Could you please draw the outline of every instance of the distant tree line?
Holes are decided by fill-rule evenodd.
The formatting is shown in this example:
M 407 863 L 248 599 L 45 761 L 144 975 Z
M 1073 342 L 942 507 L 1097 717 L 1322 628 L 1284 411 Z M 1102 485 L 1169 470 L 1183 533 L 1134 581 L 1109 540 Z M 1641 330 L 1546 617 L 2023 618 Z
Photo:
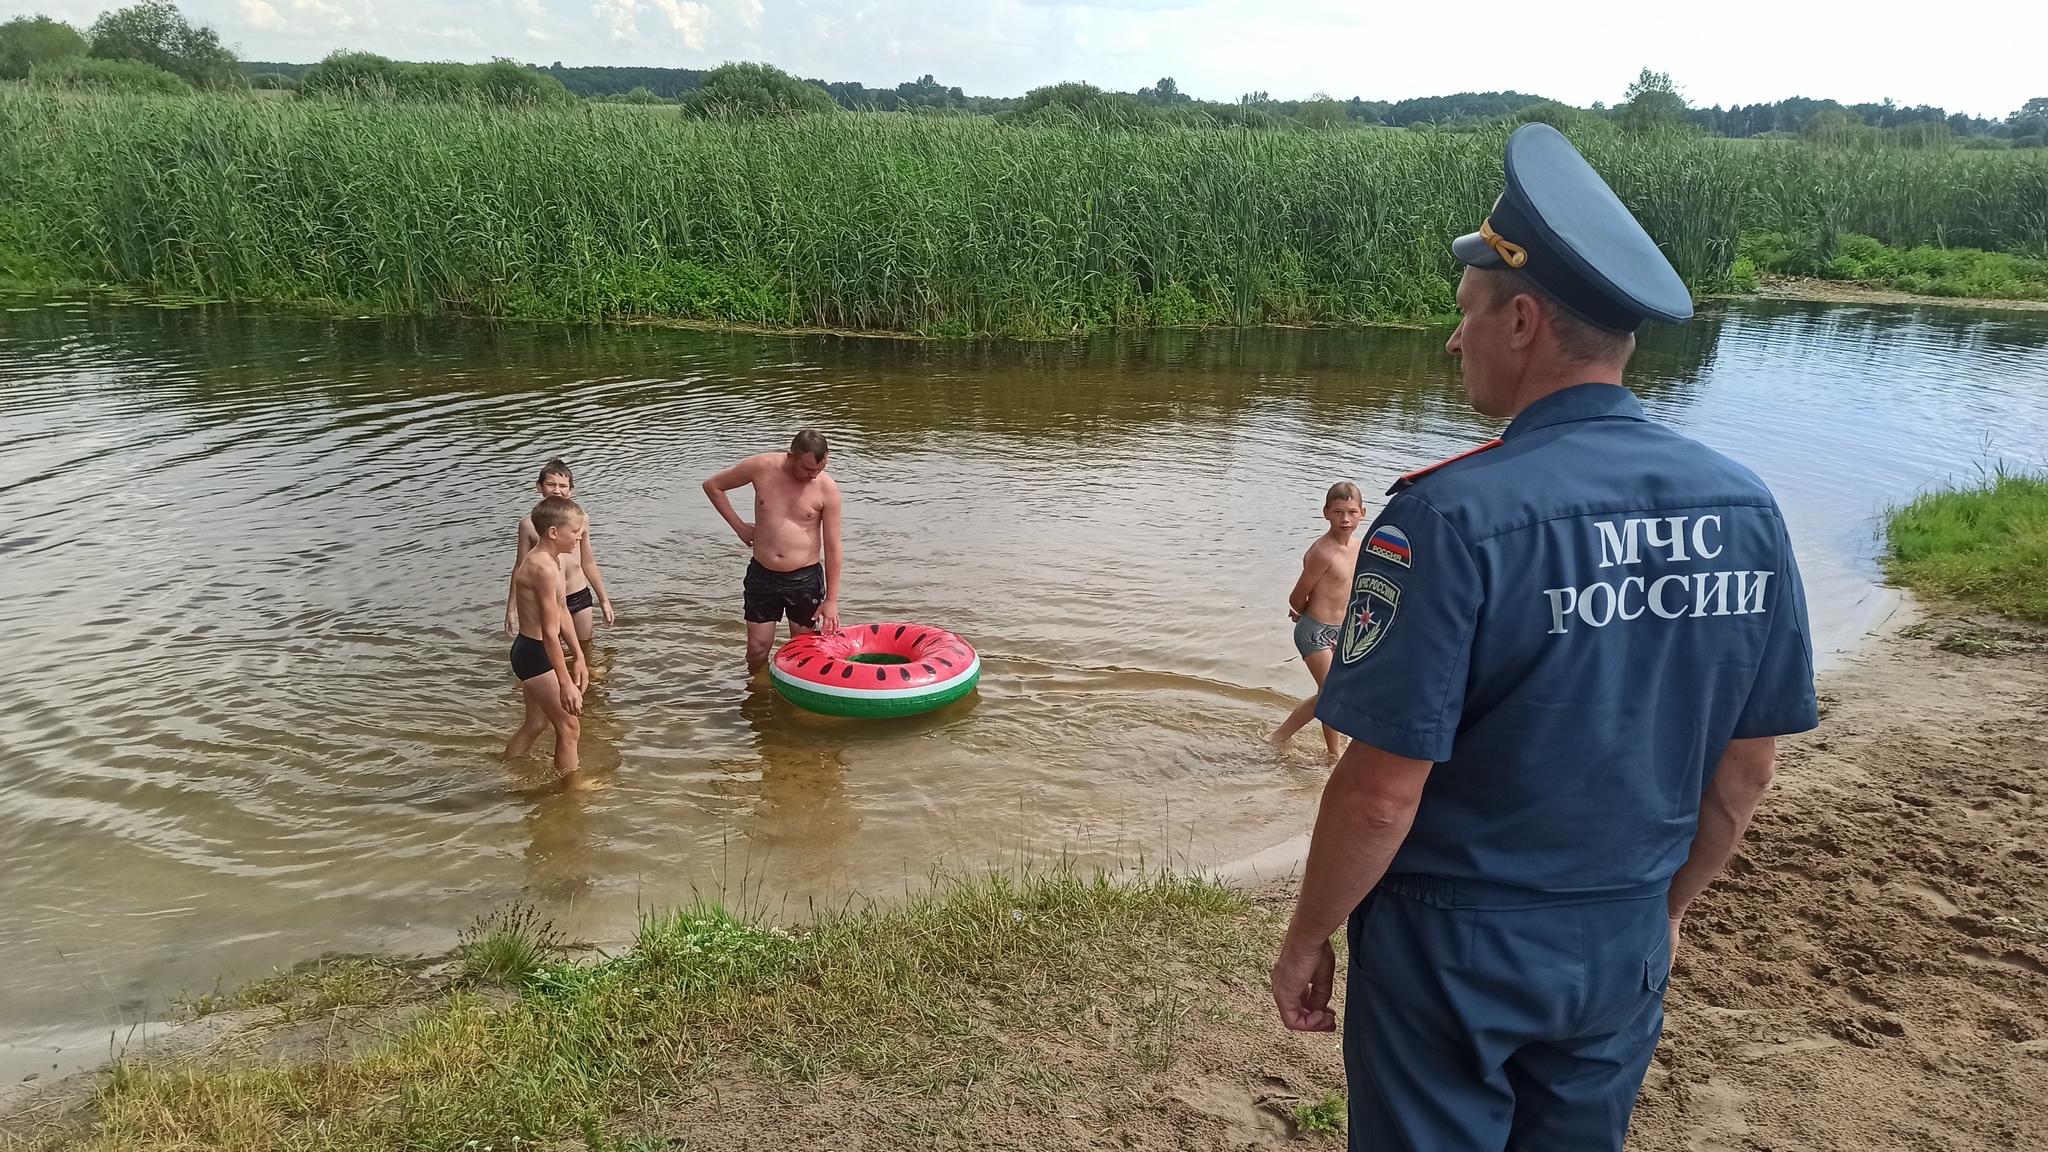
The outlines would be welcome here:
M 84 32 L 45 16 L 22 16 L 0 24 L 0 77 L 63 86 L 174 92 L 228 88 L 285 89 L 317 97 L 545 104 L 574 100 L 679 105 L 686 114 L 746 116 L 853 110 L 991 116 L 1014 122 L 1074 118 L 1127 128 L 1172 123 L 1272 128 L 1374 127 L 1470 132 L 1504 121 L 1543 120 L 1563 127 L 1599 119 L 1633 132 L 1689 131 L 1730 138 L 1798 138 L 1829 147 L 2041 147 L 2048 144 L 2048 97 L 2034 98 L 2002 119 L 1990 119 L 1890 101 L 1856 104 L 1804 97 L 1727 107 L 1691 107 L 1668 75 L 1645 68 L 1616 105 L 1575 108 L 1533 93 L 1476 91 L 1387 102 L 1317 93 L 1303 100 L 1274 100 L 1266 91 L 1247 92 L 1234 101 L 1204 101 L 1188 95 L 1170 75 L 1127 94 L 1076 81 L 1049 85 L 1015 97 L 974 96 L 927 75 L 887 88 L 795 77 L 764 63 L 731 63 L 714 69 L 533 65 L 502 59 L 485 64 L 404 62 L 364 52 L 337 51 L 316 64 L 240 61 L 211 28 L 193 25 L 166 0 L 146 1 L 104 13 Z

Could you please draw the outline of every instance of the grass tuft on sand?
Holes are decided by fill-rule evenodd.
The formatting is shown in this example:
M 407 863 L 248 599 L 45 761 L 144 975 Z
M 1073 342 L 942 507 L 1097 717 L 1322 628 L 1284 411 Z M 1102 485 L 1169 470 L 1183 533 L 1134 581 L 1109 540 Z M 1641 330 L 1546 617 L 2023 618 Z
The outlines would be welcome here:
M 708 904 L 647 916 L 628 951 L 579 961 L 560 958 L 548 928 L 523 910 L 501 915 L 471 931 L 459 959 L 518 989 L 510 1000 L 471 990 L 472 972 L 383 1047 L 352 1058 L 275 1067 L 198 1060 L 120 1065 L 99 1092 L 100 1121 L 81 1146 L 89 1148 L 313 1149 L 513 1148 L 578 1136 L 592 1148 L 614 1146 L 616 1121 L 732 1073 L 783 1084 L 852 1076 L 883 1091 L 930 1094 L 993 1081 L 1035 1087 L 1046 1071 L 1032 1041 L 1107 1012 L 1122 1022 L 1120 1044 L 1144 1067 L 1169 1066 L 1196 998 L 1189 985 L 1259 981 L 1275 927 L 1243 894 L 1212 880 L 1170 874 L 1089 878 L 1063 870 L 942 882 L 898 904 L 853 908 L 789 928 Z M 283 986 L 248 998 L 261 1003 Z
M 1982 606 L 2037 623 L 2048 623 L 2048 475 L 2026 475 L 2000 469 L 1974 487 L 1928 493 L 1889 514 L 1886 567 L 1890 579 L 1906 586 Z

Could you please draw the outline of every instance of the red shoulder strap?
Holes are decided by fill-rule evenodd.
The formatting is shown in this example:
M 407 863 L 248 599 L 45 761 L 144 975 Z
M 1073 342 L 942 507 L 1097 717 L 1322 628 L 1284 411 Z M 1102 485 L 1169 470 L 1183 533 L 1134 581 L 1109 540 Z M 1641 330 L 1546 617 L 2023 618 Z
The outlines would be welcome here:
M 1497 438 L 1463 452 L 1420 469 L 1404 474 L 1388 489 L 1386 494 L 1392 495 L 1408 487 L 1431 473 L 1457 461 L 1497 448 L 1504 442 Z

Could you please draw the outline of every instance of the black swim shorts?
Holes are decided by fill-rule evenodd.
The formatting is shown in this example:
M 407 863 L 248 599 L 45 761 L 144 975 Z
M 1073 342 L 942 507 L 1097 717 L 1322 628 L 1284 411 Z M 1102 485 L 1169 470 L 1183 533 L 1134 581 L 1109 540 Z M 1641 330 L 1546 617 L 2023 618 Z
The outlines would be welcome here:
M 744 600 L 744 619 L 751 623 L 772 623 L 780 621 L 786 612 L 793 627 L 800 630 L 816 629 L 816 613 L 826 594 L 825 574 L 821 563 L 786 572 L 769 569 L 757 561 L 750 561 L 743 584 Z
M 594 595 L 593 586 L 587 585 L 585 587 L 567 595 L 565 599 L 567 609 L 570 614 L 591 609 L 594 604 Z
M 517 678 L 522 681 L 530 679 L 549 673 L 553 668 L 548 652 L 543 642 L 523 635 L 515 637 L 510 654 L 511 664 Z

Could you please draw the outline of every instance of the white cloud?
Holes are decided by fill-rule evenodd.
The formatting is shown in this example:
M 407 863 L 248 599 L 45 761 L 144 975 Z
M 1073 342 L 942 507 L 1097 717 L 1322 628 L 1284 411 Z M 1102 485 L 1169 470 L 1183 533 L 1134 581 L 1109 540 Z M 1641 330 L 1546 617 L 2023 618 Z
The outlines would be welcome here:
M 265 0 L 237 0 L 237 8 L 247 26 L 262 30 L 272 30 L 283 27 L 283 20 L 276 8 Z

